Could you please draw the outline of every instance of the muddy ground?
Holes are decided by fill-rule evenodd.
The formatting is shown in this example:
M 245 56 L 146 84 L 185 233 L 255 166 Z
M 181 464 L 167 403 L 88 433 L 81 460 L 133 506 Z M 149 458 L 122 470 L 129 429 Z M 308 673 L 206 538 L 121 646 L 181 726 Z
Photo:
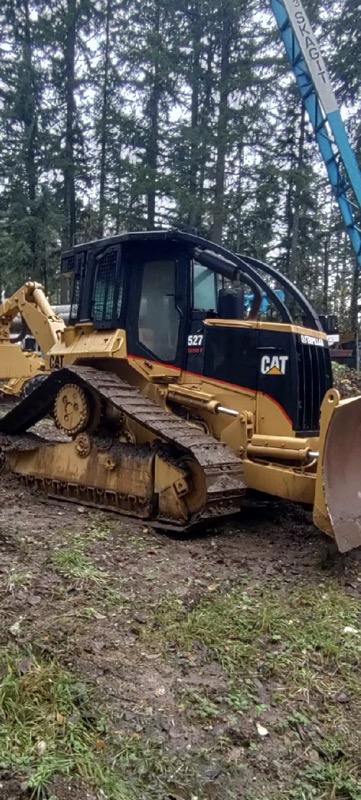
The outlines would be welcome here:
M 360 724 L 359 695 L 352 696 L 352 669 L 359 670 L 359 643 L 355 624 L 348 626 L 357 640 L 347 665 L 353 668 L 335 677 L 342 648 L 330 656 L 320 642 L 321 662 L 313 639 L 307 642 L 310 618 L 328 591 L 336 614 L 330 618 L 330 634 L 339 621 L 343 632 L 350 612 L 353 622 L 360 612 L 361 578 L 360 552 L 338 555 L 332 543 L 314 529 L 307 513 L 280 502 L 247 508 L 237 519 L 229 520 L 193 538 L 176 539 L 125 519 L 34 495 L 10 476 L 3 476 L 0 488 L 0 645 L 6 653 L 12 647 L 43 660 L 55 659 L 78 680 L 92 687 L 109 722 L 98 749 L 102 749 L 108 735 L 137 745 L 121 768 L 109 755 L 108 769 L 118 769 L 136 797 L 186 800 L 295 798 L 359 798 L 359 746 L 354 736 Z M 59 775 L 38 791 L 40 795 L 65 800 L 91 800 L 122 796 L 101 789 L 101 778 L 96 786 L 86 775 Z M 290 650 L 286 628 L 302 597 L 310 596 L 316 604 L 302 612 L 308 662 L 313 675 L 295 682 L 291 661 L 305 651 L 295 638 Z M 230 619 L 219 620 L 219 597 L 246 597 L 237 614 L 254 614 L 253 601 L 261 610 L 254 623 L 254 634 L 242 639 L 235 619 L 234 636 Z M 20 774 L 0 756 L 0 800 L 19 800 L 30 796 L 26 772 Z M 199 629 L 202 608 L 218 609 L 213 629 L 203 636 Z M 245 648 L 256 647 L 253 660 L 239 658 L 239 639 Z M 274 595 L 286 618 L 271 617 Z M 178 603 L 183 634 L 179 639 L 173 603 Z M 273 653 L 281 666 L 269 671 L 268 651 Z M 290 661 L 279 662 L 284 636 Z M 219 639 L 213 638 L 218 624 L 222 624 Z M 293 612 L 286 605 L 291 596 Z

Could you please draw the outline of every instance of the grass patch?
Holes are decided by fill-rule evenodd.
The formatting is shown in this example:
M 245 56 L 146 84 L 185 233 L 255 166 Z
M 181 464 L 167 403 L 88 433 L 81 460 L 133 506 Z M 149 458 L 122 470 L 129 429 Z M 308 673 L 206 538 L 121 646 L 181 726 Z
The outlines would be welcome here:
M 188 708 L 191 715 L 202 720 L 210 720 L 215 719 L 220 716 L 221 711 L 219 706 L 205 694 L 200 693 L 190 687 L 185 687 L 181 692 L 181 698 L 180 711 Z
M 128 580 L 115 576 L 104 569 L 97 566 L 87 552 L 89 546 L 100 539 L 108 538 L 111 528 L 101 527 L 96 523 L 93 528 L 88 528 L 84 534 L 69 537 L 63 534 L 61 545 L 52 551 L 51 563 L 56 572 L 76 585 L 78 590 L 81 590 L 84 603 L 84 609 L 78 609 L 78 616 L 90 619 L 95 618 L 99 615 L 119 609 L 125 610 L 130 608 L 132 603 L 132 597 L 121 590 Z M 66 586 L 57 590 L 61 598 Z
M 4 766 L 27 777 L 28 786 L 35 798 L 44 797 L 50 788 L 51 781 L 55 774 L 78 775 L 91 785 L 100 788 L 114 800 L 126 800 L 131 795 L 119 775 L 115 777 L 107 765 L 103 752 L 106 743 L 104 722 L 94 709 L 94 699 L 85 685 L 78 682 L 55 661 L 47 663 L 39 661 L 32 657 L 22 657 L 17 650 L 6 650 L 1 654 L 0 663 L 3 676 L 0 683 L 0 743 L 1 761 Z
M 299 773 L 292 788 L 278 796 L 281 798 L 292 798 L 292 800 L 361 800 L 361 788 L 359 778 L 354 774 L 355 768 L 347 759 L 343 759 L 340 763 L 308 767 Z
M 286 781 L 287 792 L 271 792 L 270 797 L 290 797 L 299 800 L 342 800 L 361 800 L 361 744 L 358 732 L 361 720 L 361 688 L 359 679 L 361 660 L 361 604 L 332 581 L 318 586 L 293 587 L 290 583 L 270 582 L 262 586 L 236 587 L 224 592 L 208 594 L 192 609 L 186 609 L 176 595 L 167 595 L 159 604 L 150 623 L 141 631 L 149 647 L 161 648 L 170 658 L 174 652 L 194 653 L 200 664 L 215 659 L 223 666 L 228 677 L 228 690 L 215 696 L 194 692 L 192 688 L 184 690 L 184 709 L 190 718 L 212 719 L 217 717 L 226 718 L 231 722 L 240 715 L 248 715 L 253 723 L 261 715 L 267 726 L 268 704 L 260 701 L 257 689 L 260 683 L 265 691 L 269 689 L 273 707 L 277 708 L 278 726 L 273 722 L 271 735 L 285 740 L 290 733 L 302 749 L 313 748 L 320 753 L 320 766 L 312 764 L 298 774 L 299 767 L 295 767 Z
M 84 549 L 86 545 L 107 540 L 114 534 L 114 522 L 113 524 L 108 520 L 103 518 L 102 515 L 96 515 L 94 519 L 83 528 L 81 532 L 70 531 L 65 528 L 60 528 L 58 532 L 60 538 L 70 546 L 75 546 Z
M 4 650 L 0 654 L 0 749 L 2 767 L 22 776 L 22 781 L 26 783 L 33 799 L 50 798 L 52 781 L 55 775 L 80 778 L 84 785 L 93 789 L 105 800 L 162 800 L 166 797 L 198 798 L 203 800 L 202 783 L 195 754 L 186 754 L 182 759 L 167 753 L 160 741 L 154 741 L 143 732 L 143 727 L 132 732 L 110 732 L 110 721 L 100 706 L 103 698 L 99 698 L 99 692 L 79 681 L 54 660 L 46 662 L 13 648 Z
M 106 572 L 96 567 L 88 556 L 84 552 L 84 543 L 79 541 L 75 541 L 72 547 L 65 547 L 60 549 L 54 550 L 52 557 L 52 563 L 58 573 L 64 577 L 82 585 L 87 583 L 100 584 L 104 582 L 108 576 Z
M 19 568 L 11 568 L 6 571 L 5 588 L 6 592 L 11 594 L 15 592 L 20 589 L 24 588 L 29 585 L 31 581 L 30 577 L 23 569 Z
M 77 538 L 89 542 L 104 541 L 109 539 L 114 534 L 114 521 L 112 524 L 107 518 L 100 514 L 95 516 L 95 518 Z
M 287 677 L 294 687 L 312 678 L 312 670 L 316 667 L 337 668 L 339 672 L 347 671 L 349 666 L 356 671 L 361 659 L 360 603 L 342 591 L 330 586 L 296 589 L 271 584 L 266 587 L 255 587 L 246 591 L 236 588 L 224 593 L 205 597 L 194 609 L 187 611 L 176 596 L 169 595 L 161 601 L 156 609 L 152 622 L 144 633 L 146 637 L 157 642 L 176 642 L 179 647 L 185 650 L 203 647 L 224 666 L 230 675 L 245 669 L 260 673 L 265 677 L 278 676 Z

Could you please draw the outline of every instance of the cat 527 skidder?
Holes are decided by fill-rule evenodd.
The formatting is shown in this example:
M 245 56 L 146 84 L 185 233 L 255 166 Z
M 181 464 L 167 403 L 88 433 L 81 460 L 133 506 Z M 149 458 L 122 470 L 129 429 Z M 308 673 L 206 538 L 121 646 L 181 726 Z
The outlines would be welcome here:
M 336 539 L 339 550 L 346 551 L 361 544 L 361 491 L 359 475 L 361 432 L 361 397 L 342 401 L 333 386 L 327 338 L 312 307 L 295 286 L 273 268 L 250 257 L 239 256 L 196 235 L 177 231 L 130 233 L 77 246 L 62 256 L 62 271 L 73 276 L 73 296 L 69 323 L 46 357 L 52 375 L 0 420 L 0 445 L 9 468 L 28 483 L 52 496 L 109 509 L 180 531 L 239 511 L 249 489 L 312 506 L 315 525 Z M 30 429 L 50 413 L 57 431 L 53 439 L 47 424 L 45 438 Z M 267 300 L 268 319 L 261 309 Z

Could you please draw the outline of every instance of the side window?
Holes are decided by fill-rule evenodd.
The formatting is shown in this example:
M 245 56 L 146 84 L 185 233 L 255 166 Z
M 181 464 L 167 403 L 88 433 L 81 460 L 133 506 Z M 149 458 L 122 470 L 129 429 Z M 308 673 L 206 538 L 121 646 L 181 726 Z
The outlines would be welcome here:
M 71 299 L 71 303 L 69 319 L 70 322 L 76 322 L 78 317 L 79 304 L 80 298 L 80 289 L 81 277 L 80 273 L 75 273 L 74 271 L 72 278 Z
M 193 309 L 199 310 L 210 311 L 210 310 L 217 311 L 216 280 L 215 273 L 211 270 L 195 261 L 193 263 Z
M 138 341 L 160 359 L 171 362 L 175 360 L 177 352 L 180 315 L 175 303 L 176 283 L 176 264 L 174 260 L 144 261 L 138 323 Z
M 73 270 L 69 277 L 70 279 L 69 287 L 70 303 L 70 308 L 69 321 L 71 325 L 77 322 L 79 317 L 79 309 L 82 292 L 82 288 L 86 261 L 86 255 L 83 251 L 82 253 L 77 253 L 73 258 L 73 265 L 72 263 Z
M 102 322 L 111 321 L 117 313 L 121 306 L 122 294 L 122 283 L 118 274 L 117 268 L 119 248 L 114 248 L 97 257 L 96 261 L 95 278 L 93 290 L 92 305 L 92 318 L 94 322 Z M 117 298 L 117 306 L 116 311 L 114 308 L 115 298 Z

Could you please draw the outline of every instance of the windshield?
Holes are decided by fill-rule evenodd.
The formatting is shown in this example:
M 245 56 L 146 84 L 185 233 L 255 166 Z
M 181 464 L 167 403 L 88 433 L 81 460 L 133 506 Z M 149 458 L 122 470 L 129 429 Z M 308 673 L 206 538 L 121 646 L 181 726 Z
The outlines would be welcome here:
M 217 278 L 215 272 L 195 261 L 193 263 L 193 308 L 197 310 L 212 311 L 217 312 L 217 292 L 216 288 Z

